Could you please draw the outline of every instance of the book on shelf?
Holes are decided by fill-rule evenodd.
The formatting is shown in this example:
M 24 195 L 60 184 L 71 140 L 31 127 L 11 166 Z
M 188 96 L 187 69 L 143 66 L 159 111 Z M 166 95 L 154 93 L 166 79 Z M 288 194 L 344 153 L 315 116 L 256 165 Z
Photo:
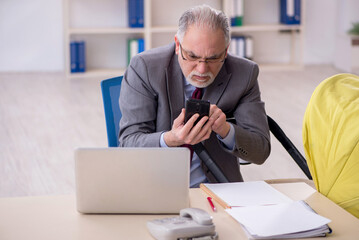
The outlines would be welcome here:
M 301 0 L 280 0 L 280 23 L 285 24 L 300 24 L 301 18 Z
M 128 23 L 130 28 L 143 28 L 144 26 L 144 0 L 128 0 Z
M 143 38 L 140 38 L 136 39 L 129 39 L 128 42 L 127 46 L 128 52 L 128 65 L 130 62 L 131 58 L 139 53 L 144 51 L 145 49 L 145 45 L 144 40 Z
M 84 72 L 86 71 L 86 48 L 85 41 L 71 41 L 70 44 L 70 67 L 71 73 Z
M 331 220 L 319 215 L 307 204 L 303 201 L 294 201 L 271 186 L 263 181 L 255 181 L 253 182 L 217 183 L 212 184 L 208 183 L 201 184 L 200 188 L 213 198 L 216 202 L 222 206 L 229 215 L 241 224 L 249 239 L 277 239 L 300 238 L 323 236 L 332 232 L 328 225 Z
M 243 0 L 227 0 L 227 9 L 226 11 L 230 20 L 231 27 L 232 26 L 242 26 L 243 24 L 243 12 L 244 4 Z
M 77 53 L 77 49 L 76 42 L 70 42 L 70 67 L 71 73 L 77 72 L 78 66 Z
M 251 36 L 232 36 L 230 45 L 229 52 L 234 55 L 252 60 L 253 58 L 253 40 Z

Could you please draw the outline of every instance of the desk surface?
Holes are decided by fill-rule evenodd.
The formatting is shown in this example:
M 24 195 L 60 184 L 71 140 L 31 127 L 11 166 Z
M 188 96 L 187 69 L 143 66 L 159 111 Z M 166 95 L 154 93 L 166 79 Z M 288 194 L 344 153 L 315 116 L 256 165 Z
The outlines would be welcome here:
M 76 210 L 75 196 L 44 196 L 42 197 L 0 198 L 0 239 L 8 240 L 17 239 L 35 239 L 39 240 L 46 239 L 84 239 L 88 240 L 95 239 L 153 239 L 147 231 L 146 222 L 149 220 L 171 216 L 169 215 L 87 215 L 79 214 Z M 304 183 L 288 183 L 284 184 L 273 184 L 271 185 L 294 200 L 304 199 L 313 209 L 323 216 L 333 220 L 329 225 L 333 230 L 333 234 L 329 235 L 329 239 L 356 239 L 359 234 L 359 220 Z M 190 189 L 191 206 L 201 208 L 209 212 L 212 216 L 220 239 L 247 239 L 247 238 L 240 225 L 224 211 L 222 207 L 215 202 L 218 211 L 213 213 L 206 199 L 207 195 L 201 189 Z

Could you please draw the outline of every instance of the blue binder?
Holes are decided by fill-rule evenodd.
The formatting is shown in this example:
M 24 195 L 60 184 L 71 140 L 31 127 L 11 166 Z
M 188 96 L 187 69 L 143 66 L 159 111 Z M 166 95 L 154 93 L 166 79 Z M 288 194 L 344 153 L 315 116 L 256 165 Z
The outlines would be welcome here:
M 128 15 L 129 27 L 134 28 L 140 28 L 144 27 L 144 1 L 142 0 L 128 0 Z
M 137 10 L 138 9 L 137 13 L 138 17 L 138 27 L 144 27 L 144 0 L 138 0 L 138 6 Z
M 144 51 L 145 50 L 144 39 L 142 38 L 140 39 L 138 39 L 138 53 L 140 53 Z
M 71 73 L 81 72 L 85 72 L 86 70 L 86 53 L 85 42 L 83 41 L 74 41 L 70 42 L 70 65 Z
M 85 42 L 83 41 L 79 41 L 81 42 L 77 42 L 77 46 L 78 60 L 78 72 L 85 72 L 86 68 L 86 63 L 85 46 Z
M 301 6 L 301 0 L 280 0 L 280 22 L 283 24 L 300 24 Z
M 75 42 L 70 42 L 70 67 L 71 73 L 73 73 L 78 72 L 78 68 L 77 51 L 77 43 Z

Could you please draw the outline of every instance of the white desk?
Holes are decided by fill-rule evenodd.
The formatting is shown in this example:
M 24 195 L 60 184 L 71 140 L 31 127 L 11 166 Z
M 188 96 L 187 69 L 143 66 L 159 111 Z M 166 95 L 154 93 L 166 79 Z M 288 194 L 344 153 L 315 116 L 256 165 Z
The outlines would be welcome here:
M 58 239 L 65 240 L 76 239 L 80 240 L 103 239 L 109 240 L 130 239 L 153 239 L 147 231 L 146 223 L 148 220 L 170 216 L 158 215 L 84 215 L 80 214 L 76 211 L 75 200 L 75 196 L 45 196 L 41 197 L 0 198 L 0 240 L 7 240 L 19 239 L 54 240 Z M 272 184 L 275 188 L 284 193 L 294 200 L 304 199 L 315 210 L 320 214 L 332 220 L 329 225 L 333 230 L 333 234 L 329 235 L 329 239 L 357 239 L 359 235 L 359 220 L 320 194 L 304 183 L 290 183 L 288 184 Z M 216 229 L 219 235 L 219 239 L 247 239 L 240 225 L 233 219 L 215 202 L 217 208 L 217 212 L 213 213 L 206 199 L 207 195 L 201 189 L 190 189 L 191 206 L 201 208 L 209 212 L 213 217 Z

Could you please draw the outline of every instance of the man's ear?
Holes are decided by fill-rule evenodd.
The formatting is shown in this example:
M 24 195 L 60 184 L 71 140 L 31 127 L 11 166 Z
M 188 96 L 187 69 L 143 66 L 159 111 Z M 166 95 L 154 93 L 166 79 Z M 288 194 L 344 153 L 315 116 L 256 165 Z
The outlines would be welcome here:
M 176 45 L 175 52 L 178 56 L 179 50 L 179 41 L 177 37 L 177 36 L 176 34 L 174 38 L 175 40 Z
M 229 43 L 226 49 L 225 57 L 229 56 L 228 55 L 228 51 L 230 46 L 230 43 Z

